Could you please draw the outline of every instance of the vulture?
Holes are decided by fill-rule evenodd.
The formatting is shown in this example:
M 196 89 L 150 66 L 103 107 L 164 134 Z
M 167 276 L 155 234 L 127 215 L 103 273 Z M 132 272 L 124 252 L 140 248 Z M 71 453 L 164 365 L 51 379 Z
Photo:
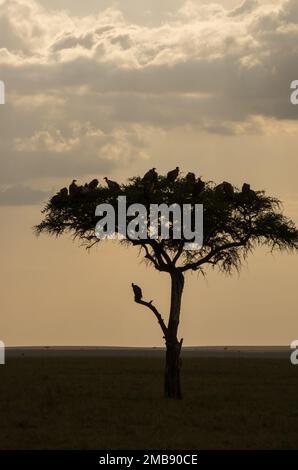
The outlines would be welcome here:
M 88 188 L 91 190 L 95 190 L 97 187 L 99 182 L 98 179 L 94 179 L 88 184 Z
M 250 186 L 250 184 L 246 183 L 244 183 L 242 187 L 242 195 L 246 196 L 247 197 L 251 197 L 255 196 L 255 191 L 252 190 Z
M 217 186 L 216 186 L 215 190 L 217 194 L 225 196 L 229 198 L 233 197 L 234 193 L 234 189 L 232 185 L 229 183 L 225 181 Z
M 158 179 L 158 175 L 156 171 L 156 168 L 152 168 L 143 176 L 142 180 L 145 184 L 145 182 L 152 183 L 156 183 Z
M 231 183 L 225 181 L 222 183 L 222 187 L 225 195 L 228 197 L 232 198 L 234 194 L 234 189 Z
M 76 185 L 76 181 L 78 180 L 73 180 L 69 187 L 69 194 L 70 196 L 74 196 L 78 194 L 79 190 L 78 186 Z
M 59 195 L 62 197 L 67 197 L 68 195 L 68 189 L 65 187 L 63 188 L 59 191 Z
M 87 183 L 86 182 L 82 188 L 82 194 L 84 194 L 84 195 L 89 193 L 90 191 L 89 184 Z
M 55 194 L 51 199 L 50 201 L 53 205 L 57 205 L 60 202 L 61 198 L 59 194 Z
M 242 194 L 249 194 L 251 190 L 250 185 L 251 184 L 244 183 L 242 187 Z
M 187 174 L 185 178 L 187 183 L 191 184 L 195 184 L 196 182 L 196 177 L 194 173 L 190 172 L 188 173 Z
M 195 183 L 193 189 L 193 197 L 197 197 L 203 191 L 205 187 L 205 182 L 200 179 L 202 178 L 198 178 L 198 179 Z
M 51 198 L 51 203 L 54 205 L 58 205 L 62 200 L 68 196 L 68 189 L 65 187 L 64 187 L 56 194 Z
M 168 172 L 167 175 L 167 180 L 170 182 L 174 182 L 177 178 L 179 174 L 179 167 L 176 167 L 175 169 Z
M 140 287 L 133 283 L 132 282 L 132 287 L 134 294 L 135 300 L 136 302 L 141 301 L 143 296 L 142 295 L 142 291 Z
M 117 182 L 110 180 L 106 177 L 103 179 L 105 180 L 107 184 L 109 189 L 113 191 L 120 191 L 120 186 Z

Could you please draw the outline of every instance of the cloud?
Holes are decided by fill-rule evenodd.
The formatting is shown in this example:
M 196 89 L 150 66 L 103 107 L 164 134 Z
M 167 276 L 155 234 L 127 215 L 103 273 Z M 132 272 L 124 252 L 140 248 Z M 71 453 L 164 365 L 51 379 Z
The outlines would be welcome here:
M 28 187 L 21 185 L 14 185 L 4 190 L 0 190 L 0 205 L 34 205 L 46 200 L 48 196 L 48 192 L 40 190 L 32 189 Z
M 273 126 L 274 121 L 297 121 L 297 109 L 290 104 L 290 82 L 296 78 L 296 61 L 298 50 L 298 6 L 295 0 L 281 0 L 274 4 L 265 5 L 253 0 L 247 0 L 231 11 L 215 3 L 203 4 L 193 1 L 186 1 L 181 8 L 168 13 L 167 20 L 153 25 L 134 22 L 127 19 L 119 7 L 107 8 L 95 14 L 78 17 L 64 11 L 52 11 L 31 0 L 5 0 L 0 3 L 1 42 L 0 47 L 1 78 L 6 82 L 7 104 L 1 108 L 0 144 L 2 173 L 1 183 L 11 184 L 30 178 L 80 175 L 113 171 L 148 157 L 147 148 L 154 131 L 186 126 L 191 126 L 200 131 L 229 136 L 265 132 Z
M 56 128 L 36 131 L 29 135 L 15 137 L 12 142 L 4 137 L 2 142 L 1 169 L 0 182 L 3 184 L 9 182 L 19 183 L 27 179 L 54 177 L 77 177 L 89 174 L 99 175 L 112 173 L 115 169 L 131 165 L 137 160 L 147 158 L 145 147 L 146 135 L 139 126 L 129 126 L 125 128 L 116 128 L 111 131 L 106 131 L 92 126 L 90 122 L 81 122 L 75 121 L 70 123 L 66 123 L 62 131 Z
M 257 0 L 244 0 L 242 4 L 233 10 L 229 13 L 229 16 L 234 17 L 232 16 L 237 16 L 245 14 L 250 13 L 259 6 L 259 4 Z

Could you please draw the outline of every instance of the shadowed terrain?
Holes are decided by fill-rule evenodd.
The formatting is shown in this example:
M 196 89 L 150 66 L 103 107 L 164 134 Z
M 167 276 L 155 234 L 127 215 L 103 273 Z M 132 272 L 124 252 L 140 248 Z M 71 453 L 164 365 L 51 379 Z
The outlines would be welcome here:
M 182 367 L 184 400 L 175 402 L 164 400 L 161 395 L 163 380 L 163 360 L 158 357 L 76 357 L 10 357 L 6 365 L 0 367 L 0 449 L 208 449 L 212 448 L 227 449 L 277 448 L 288 449 L 297 448 L 298 436 L 298 410 L 297 405 L 298 371 L 287 359 L 225 358 L 184 358 Z

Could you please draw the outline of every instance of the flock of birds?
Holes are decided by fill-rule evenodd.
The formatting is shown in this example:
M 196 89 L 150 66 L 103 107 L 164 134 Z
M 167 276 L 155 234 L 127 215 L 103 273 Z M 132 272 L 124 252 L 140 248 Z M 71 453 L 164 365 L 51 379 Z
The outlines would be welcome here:
M 68 196 L 73 197 L 89 194 L 96 190 L 99 184 L 99 179 L 93 179 L 92 181 L 82 186 L 77 186 L 77 180 L 73 180 L 69 187 L 70 188 L 63 187 L 57 194 L 52 197 L 51 202 L 54 206 L 58 204 Z M 142 182 L 144 186 L 144 193 L 145 197 L 149 197 L 154 192 L 158 179 L 158 174 L 155 167 L 146 172 L 142 179 Z M 192 194 L 194 198 L 200 195 L 204 191 L 206 183 L 200 178 L 196 177 L 195 173 L 189 172 L 184 179 L 186 183 L 192 188 Z M 234 188 L 231 183 L 225 181 L 215 187 L 215 191 L 218 195 L 222 195 L 228 198 L 232 198 L 234 194 Z M 170 184 L 174 184 L 179 175 L 180 171 L 179 167 L 176 168 L 168 172 L 166 176 L 166 181 Z M 256 193 L 251 188 L 249 184 L 244 183 L 241 192 L 246 198 L 250 198 L 254 197 Z M 109 189 L 114 192 L 120 192 L 121 188 L 118 183 L 105 177 L 104 179 Z

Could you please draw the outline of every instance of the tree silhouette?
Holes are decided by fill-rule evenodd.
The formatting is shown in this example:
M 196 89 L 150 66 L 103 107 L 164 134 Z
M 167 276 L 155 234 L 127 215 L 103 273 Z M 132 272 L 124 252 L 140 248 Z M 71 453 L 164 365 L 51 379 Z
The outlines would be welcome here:
M 95 215 L 95 206 L 104 203 L 110 203 L 116 210 L 118 203 L 118 195 L 127 197 L 127 206 L 136 203 L 142 204 L 149 208 L 149 204 L 191 204 L 193 209 L 195 204 L 203 204 L 204 212 L 204 239 L 203 246 L 193 251 L 184 250 L 185 239 L 177 240 L 172 237 L 168 239 L 125 239 L 118 242 L 139 247 L 146 261 L 158 271 L 168 273 L 171 281 L 171 298 L 170 311 L 166 322 L 151 300 L 147 301 L 143 299 L 142 289 L 132 283 L 135 301 L 151 310 L 160 325 L 166 346 L 165 385 L 165 397 L 177 399 L 181 398 L 180 376 L 182 339 L 178 340 L 178 330 L 185 274 L 189 271 L 196 271 L 205 275 L 208 265 L 225 273 L 232 273 L 234 269 L 239 270 L 246 255 L 258 246 L 266 246 L 272 249 L 292 251 L 298 249 L 298 231 L 293 222 L 282 214 L 280 200 L 268 196 L 262 191 L 253 191 L 247 183 L 240 190 L 226 182 L 216 185 L 212 182 L 203 182 L 190 172 L 186 177 L 170 178 L 152 174 L 153 169 L 146 178 L 132 177 L 127 184 L 117 185 L 107 179 L 108 187 L 98 186 L 96 180 L 84 186 L 76 186 L 75 179 L 69 190 L 65 187 L 49 201 L 43 210 L 44 218 L 35 228 L 37 235 L 44 232 L 58 236 L 70 232 L 88 248 L 100 242 L 95 233 L 95 226 L 99 219 Z M 170 234 L 172 233 L 174 220 L 170 224 Z M 114 231 L 118 232 L 118 220 Z

